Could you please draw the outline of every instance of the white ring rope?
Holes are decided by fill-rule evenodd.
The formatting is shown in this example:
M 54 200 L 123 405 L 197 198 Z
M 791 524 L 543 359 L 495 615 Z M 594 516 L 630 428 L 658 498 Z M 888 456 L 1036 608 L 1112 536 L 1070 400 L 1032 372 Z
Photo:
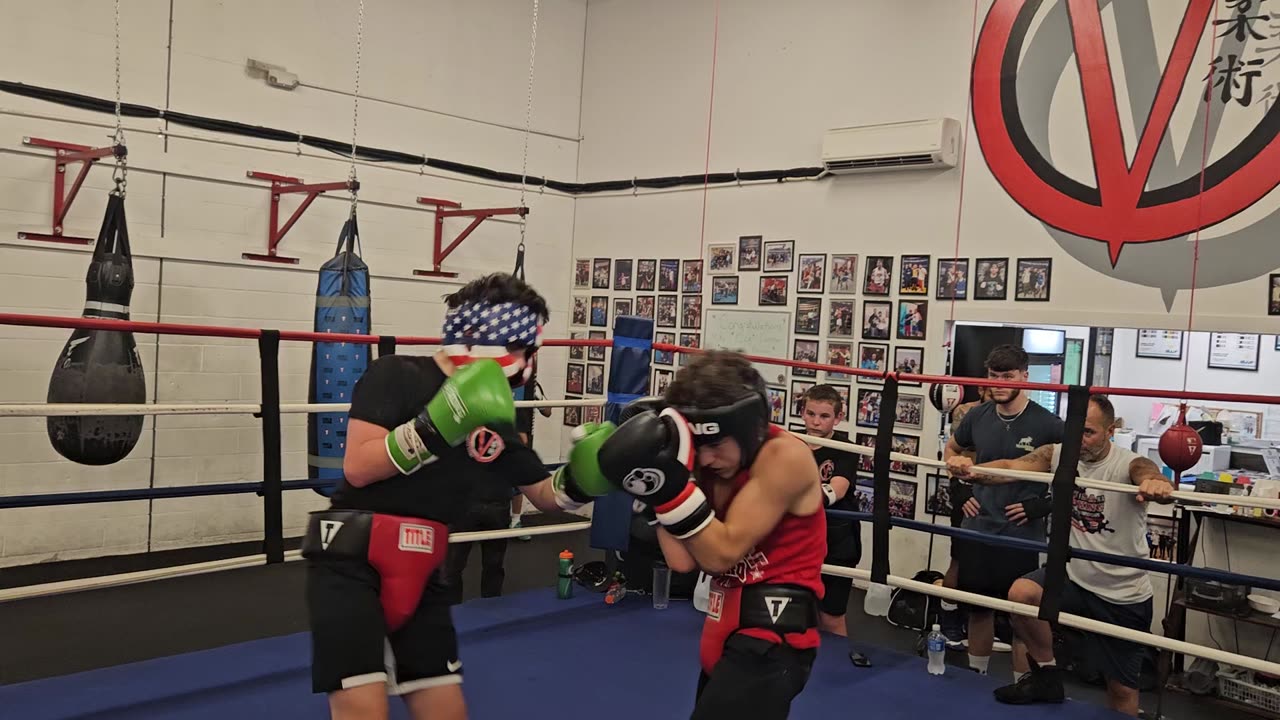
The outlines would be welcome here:
M 1280 675 L 1280 664 L 1260 659 L 1169 638 L 1067 613 L 1059 613 L 1059 624 L 1110 637 L 1146 645 L 1173 652 L 1225 663 L 1273 675 Z M 897 576 L 889 575 L 885 581 L 888 585 L 968 604 L 1034 618 L 1038 617 L 1039 607 L 989 597 L 920 582 Z M 827 574 L 867 581 L 871 575 L 869 571 L 823 564 L 822 571 Z
M 168 403 L 118 404 L 52 404 L 20 403 L 16 404 L 0 404 L 0 417 L 28 417 L 79 416 L 178 415 L 237 414 L 255 414 L 261 412 L 261 405 L 221 403 L 213 404 Z M 514 402 L 516 408 L 569 407 L 582 407 L 603 405 L 608 401 L 604 397 L 580 399 L 519 401 Z M 312 404 L 281 404 L 281 414 L 344 412 L 350 409 L 350 403 Z
M 54 582 L 0 590 L 0 603 L 10 601 L 122 586 L 157 580 L 174 578 L 241 568 L 267 565 L 265 554 L 253 555 L 179 566 L 161 568 L 97 577 Z M 573 522 L 548 525 L 488 531 L 463 532 L 449 535 L 449 543 L 472 542 L 487 540 L 575 532 L 590 529 L 591 522 Z M 285 552 L 284 560 L 288 562 L 302 559 L 301 550 Z
M 1269 498 L 1190 491 L 1174 491 L 1171 495 L 1174 499 L 1210 505 L 1217 504 L 1272 509 L 1280 509 L 1280 498 Z M 872 447 L 811 436 L 797 431 L 790 432 L 810 444 L 841 450 L 859 455 L 872 456 L 876 450 Z M 981 468 L 982 474 L 1014 478 L 1047 484 L 1052 484 L 1054 476 L 1050 473 Z M 1076 484 L 1081 487 L 1131 494 L 1138 494 L 1138 486 L 1106 482 L 1077 476 Z M 891 460 L 943 469 L 948 468 L 945 461 L 891 452 Z

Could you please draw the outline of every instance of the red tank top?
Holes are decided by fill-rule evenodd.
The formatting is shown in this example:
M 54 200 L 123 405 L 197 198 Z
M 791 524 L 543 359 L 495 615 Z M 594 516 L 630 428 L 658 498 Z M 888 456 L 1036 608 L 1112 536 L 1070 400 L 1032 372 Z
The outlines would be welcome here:
M 781 584 L 801 587 L 812 591 L 820 600 L 825 592 L 821 577 L 821 566 L 826 554 L 826 516 L 820 507 L 812 515 L 800 516 L 787 513 L 767 536 L 728 572 L 712 579 L 710 602 L 701 640 L 701 662 L 704 670 L 710 672 L 719 659 L 725 641 L 735 632 L 773 642 L 779 642 L 778 634 L 763 628 L 738 629 L 738 612 L 742 585 Z M 750 469 L 739 472 L 733 479 L 730 492 L 722 499 L 714 499 L 716 514 L 725 518 L 734 499 L 750 477 Z M 803 633 L 792 633 L 785 636 L 787 644 L 799 649 L 816 648 L 820 643 L 817 628 L 812 628 Z M 786 434 L 783 429 L 770 425 L 767 442 Z

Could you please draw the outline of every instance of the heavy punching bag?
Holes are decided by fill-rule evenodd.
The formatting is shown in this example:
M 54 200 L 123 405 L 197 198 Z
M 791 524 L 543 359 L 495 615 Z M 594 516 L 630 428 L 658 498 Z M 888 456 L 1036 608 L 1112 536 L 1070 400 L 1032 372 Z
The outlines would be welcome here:
M 369 335 L 371 326 L 371 307 L 369 270 L 358 251 L 359 235 L 356 217 L 353 213 L 342 228 L 334 257 L 320 267 L 316 298 L 314 332 Z M 368 367 L 372 345 L 318 342 L 313 344 L 309 388 L 309 403 L 349 403 L 354 386 Z M 330 481 L 328 485 L 315 489 L 318 494 L 329 496 L 343 476 L 342 466 L 345 447 L 348 412 L 309 413 L 308 420 L 308 457 L 309 479 Z
M 146 384 L 144 371 L 132 332 L 124 331 L 76 329 L 71 335 L 60 354 L 51 376 L 47 397 L 47 403 L 129 404 L 146 402 Z M 113 193 L 108 196 L 107 208 L 86 278 L 86 302 L 82 317 L 129 320 L 134 279 L 123 196 Z M 144 420 L 144 415 L 112 416 L 84 416 L 47 417 L 47 430 L 52 446 L 63 457 L 84 465 L 108 465 L 123 459 L 133 450 L 140 436 Z

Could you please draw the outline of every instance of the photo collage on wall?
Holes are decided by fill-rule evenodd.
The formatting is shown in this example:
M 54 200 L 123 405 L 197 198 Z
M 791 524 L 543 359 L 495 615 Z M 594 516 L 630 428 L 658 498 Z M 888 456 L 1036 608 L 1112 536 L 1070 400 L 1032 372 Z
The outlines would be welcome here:
M 655 328 L 654 342 L 697 348 L 702 346 L 705 276 L 705 267 L 711 267 L 713 272 L 732 271 L 734 246 L 720 247 L 711 245 L 708 259 L 634 258 L 575 258 L 571 319 L 571 338 L 607 339 L 611 337 L 614 321 L 621 316 L 638 316 L 653 319 Z M 607 347 L 571 348 L 566 378 L 582 377 L 581 390 L 575 383 L 567 383 L 567 392 L 602 397 L 607 387 Z M 650 393 L 662 394 L 674 376 L 677 364 L 686 364 L 691 355 L 654 350 Z M 712 304 L 737 304 L 738 285 L 721 280 L 718 284 L 714 279 L 709 284 Z M 566 412 L 565 425 L 579 425 Z M 575 420 L 586 423 L 587 417 L 580 415 Z

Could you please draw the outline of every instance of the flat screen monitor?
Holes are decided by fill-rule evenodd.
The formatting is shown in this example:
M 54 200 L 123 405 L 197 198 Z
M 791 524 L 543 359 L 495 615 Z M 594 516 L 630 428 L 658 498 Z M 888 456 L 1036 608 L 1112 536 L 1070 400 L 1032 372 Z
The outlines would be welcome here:
M 1022 347 L 1030 355 L 1062 355 L 1065 350 L 1065 331 L 1027 328 L 1023 330 Z

